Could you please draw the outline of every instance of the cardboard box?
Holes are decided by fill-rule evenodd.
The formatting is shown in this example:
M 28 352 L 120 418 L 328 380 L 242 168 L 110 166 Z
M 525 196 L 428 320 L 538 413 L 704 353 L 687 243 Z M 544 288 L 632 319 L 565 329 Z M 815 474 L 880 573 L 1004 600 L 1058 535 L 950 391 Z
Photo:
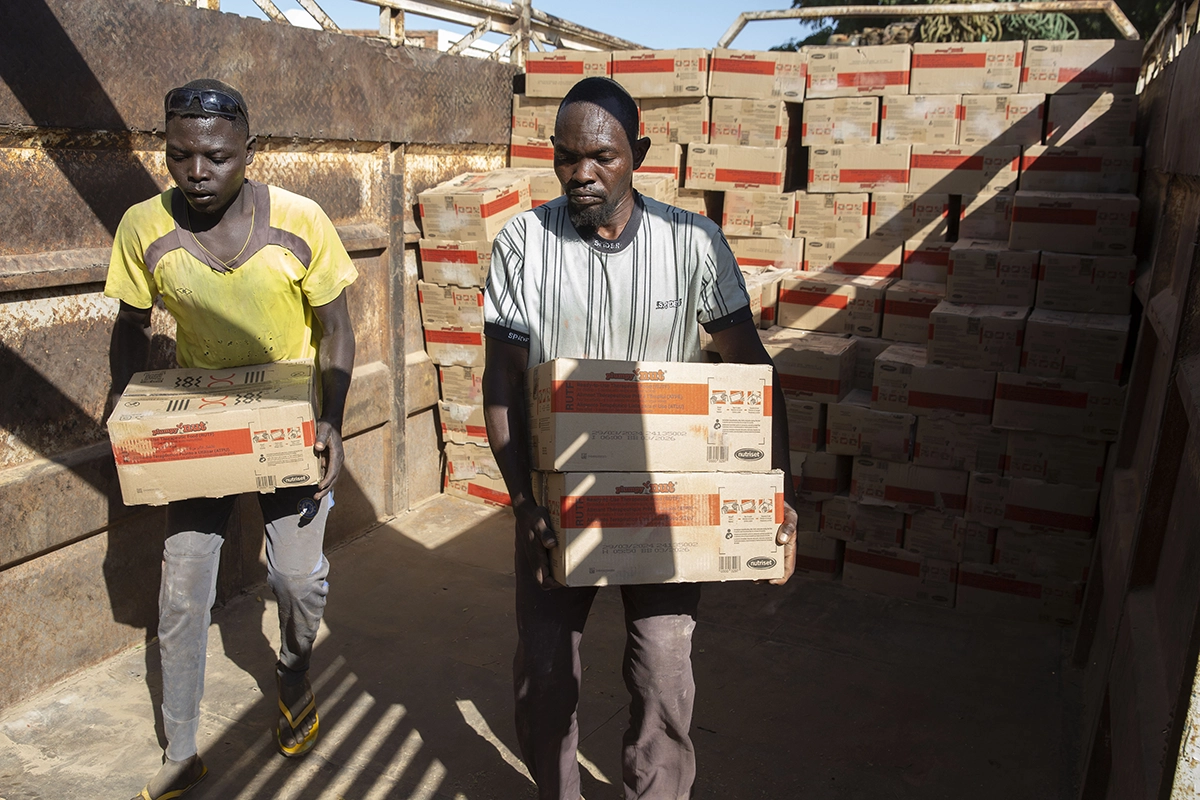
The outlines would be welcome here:
M 970 303 L 1019 306 L 1027 309 L 1033 305 L 1036 294 L 1039 252 L 1035 251 L 1010 250 L 1006 241 L 972 239 L 960 237 L 950 250 L 945 299 L 954 303 Z
M 479 286 L 444 286 L 419 280 L 417 283 L 418 297 L 423 326 L 430 329 L 483 328 L 483 292 Z
M 887 144 L 810 148 L 808 155 L 808 167 L 807 192 L 905 192 L 909 182 L 909 145 Z
M 605 51 L 583 51 L 564 49 L 558 49 L 552 52 L 538 52 L 532 51 L 527 54 L 525 66 L 525 92 L 527 97 L 563 98 L 574 85 L 585 77 L 612 77 L 612 53 Z
M 903 541 L 904 525 L 904 514 L 884 506 L 861 505 L 841 496 L 822 502 L 821 531 L 826 536 L 849 542 L 858 542 L 889 547 L 900 547 Z
M 945 287 L 949 266 L 950 253 L 953 243 L 937 238 L 933 239 L 909 239 L 904 242 L 902 277 L 906 280 L 935 283 Z M 927 332 L 923 341 L 927 340 Z
M 924 240 L 945 239 L 948 232 L 950 198 L 948 194 L 940 193 L 920 194 L 882 192 L 871 194 L 870 238 L 902 243 L 908 240 Z
M 492 254 L 492 243 L 488 241 L 466 241 L 427 239 L 422 238 L 419 243 L 422 277 L 427 281 L 434 284 L 481 287 L 485 285 Z
M 533 97 L 522 94 L 514 94 L 513 98 L 511 122 L 512 135 L 534 139 L 547 140 L 553 135 L 560 102 L 559 98 Z
M 675 143 L 685 147 L 690 143 L 707 143 L 709 139 L 710 113 L 707 98 L 647 98 L 639 101 L 640 111 L 640 134 L 657 143 Z
M 881 128 L 879 140 L 883 143 L 953 145 L 958 144 L 961 94 L 912 94 L 887 96 L 883 99 Z
M 713 470 L 725 467 L 750 472 L 765 472 L 771 469 L 771 406 L 772 380 L 770 366 L 753 365 L 556 359 L 531 368 L 526 377 L 531 422 L 532 468 L 563 471 Z
M 1135 143 L 1137 121 L 1138 99 L 1137 95 L 1115 95 L 1111 93 L 1077 95 L 1055 95 L 1050 98 L 1046 139 L 1047 145 L 1060 146 L 1131 146 Z
M 740 266 L 744 268 L 770 268 L 792 272 L 801 269 L 805 251 L 805 240 L 781 236 L 767 237 L 742 237 L 732 236 L 727 240 Z
M 941 93 L 976 94 L 992 94 L 1018 91 L 1020 83 L 1020 74 L 1024 51 L 1024 43 L 1020 41 L 992 42 L 914 43 L 909 90 L 914 95 Z
M 967 505 L 968 472 L 959 470 L 946 470 L 924 467 L 905 462 L 891 462 L 873 458 L 859 457 L 854 459 L 850 487 L 850 498 L 864 504 L 885 505 L 908 514 L 927 509 L 934 509 L 953 515 L 962 515 Z
M 809 239 L 805 240 L 803 271 L 816 273 L 828 271 L 845 275 L 858 275 L 887 278 L 899 278 L 901 273 L 902 249 L 900 245 L 892 241 L 867 239 Z
M 856 342 L 857 353 L 853 385 L 853 389 L 871 392 L 873 387 L 875 368 L 875 358 L 896 343 L 890 340 L 879 338 L 854 335 L 850 337 Z
M 1051 622 L 1068 625 L 1077 619 L 1082 604 L 1083 584 L 1047 577 L 1039 577 L 988 564 L 965 563 L 958 565 L 957 608 L 962 612 L 1032 621 Z
M 878 410 L 911 413 L 918 416 L 953 415 L 962 421 L 977 424 L 988 424 L 992 419 L 996 376 L 991 372 L 980 369 L 962 369 L 928 364 L 926 347 L 898 344 L 888 348 L 875 359 L 872 393 L 872 406 Z
M 172 501 L 202 497 L 221 497 L 255 491 L 273 493 L 276 488 L 317 484 L 322 471 L 313 447 L 315 440 L 315 381 L 313 364 L 306 360 L 219 369 L 174 369 L 135 373 L 106 423 L 125 505 L 163 505 Z
M 678 181 L 673 175 L 649 173 L 639 171 L 633 174 L 633 186 L 640 194 L 668 205 L 675 205 L 677 201 L 678 189 Z
M 792 237 L 795 203 L 793 195 L 770 192 L 726 191 L 724 200 L 722 220 L 722 229 L 726 236 L 777 237 Z
M 674 205 L 678 207 L 705 217 L 709 216 L 707 202 L 704 190 L 700 190 L 685 188 L 680 188 L 677 193 Z
M 879 143 L 880 101 L 878 97 L 838 97 L 834 98 L 809 100 L 802 105 L 801 146 L 865 145 Z
M 482 328 L 466 328 L 432 329 L 427 327 L 423 330 L 426 352 L 434 364 L 444 366 L 483 367 L 485 362 L 485 348 Z
M 448 494 L 487 505 L 510 506 L 511 501 L 498 466 L 489 447 L 473 444 L 461 444 L 448 441 L 445 445 L 446 467 L 443 489 Z
M 972 424 L 954 416 L 923 416 L 918 419 L 913 460 L 919 466 L 1002 474 L 1008 445 L 1008 432 L 992 428 L 988 425 Z
M 1016 195 L 1012 211 L 1009 245 L 1014 249 L 1054 250 L 1097 255 L 1132 255 L 1139 203 L 1138 197 L 1133 195 L 1082 193 L 1063 193 L 1020 191 Z
M 821 502 L 801 501 L 797 500 L 793 507 L 797 514 L 797 530 L 801 536 L 808 535 L 820 535 Z
M 1013 431 L 1009 433 L 1003 473 L 1011 477 L 1032 479 L 1052 483 L 1063 483 L 1086 487 L 1097 487 L 1103 479 L 1108 442 L 1042 433 Z
M 838 334 L 853 333 L 868 336 L 878 336 L 881 322 L 884 291 L 890 283 L 889 279 L 864 276 L 851 276 L 830 272 L 807 273 L 791 278 L 785 278 L 781 285 L 777 315 L 779 324 L 784 327 Z
M 1119 193 L 1136 194 L 1141 168 L 1141 147 L 1056 147 L 1036 146 L 1026 148 L 1021 160 L 1021 188 L 1026 190 L 1064 192 Z
M 1091 562 L 1094 540 L 1042 534 L 1023 533 L 1012 529 L 1000 528 L 997 533 L 993 564 L 1003 568 L 1035 575 L 1062 578 L 1073 581 L 1086 582 Z
M 847 96 L 908 94 L 910 63 L 912 50 L 910 44 L 862 47 L 838 46 L 807 46 L 802 49 L 809 61 L 805 99 Z
M 857 343 L 849 338 L 812 333 L 785 328 L 776 328 L 762 336 L 763 344 L 774 363 L 779 382 L 784 394 L 820 403 L 836 403 L 850 392 L 856 360 Z
M 808 399 L 802 395 L 794 394 L 785 394 L 785 406 L 787 413 L 789 440 L 789 450 L 799 452 L 815 452 L 822 449 L 825 440 L 826 424 L 826 404 Z
M 670 176 L 678 183 L 682 180 L 682 166 L 683 150 L 680 145 L 672 143 L 652 144 L 638 172 Z
M 1029 479 L 1004 477 L 973 472 L 967 494 L 967 518 L 989 527 L 1008 528 L 1028 533 L 1049 533 L 1080 538 L 1091 538 L 1095 528 L 1099 487 L 1079 487 L 1068 484 L 1051 484 Z
M 888 287 L 885 294 L 882 334 L 883 338 L 901 342 L 925 344 L 928 338 L 929 315 L 945 296 L 946 288 L 943 284 L 908 280 L 900 280 Z
M 818 532 L 808 531 L 798 531 L 795 558 L 794 575 L 821 580 L 834 580 L 841 571 L 842 562 L 843 544 L 840 540 L 822 535 Z
M 1021 83 L 1021 92 L 1043 92 L 1049 94 L 1089 94 L 1101 92 L 1130 95 L 1134 94 L 1140 74 L 1144 42 L 1140 40 L 1105 40 L 1082 39 L 1067 41 L 1026 41 Z
M 790 460 L 793 484 L 800 499 L 810 501 L 824 501 L 845 492 L 850 486 L 852 458 L 820 451 L 808 452 L 791 451 Z
M 461 444 L 475 444 L 487 447 L 488 443 L 486 423 L 482 404 L 465 404 L 443 401 L 439 401 L 438 406 L 439 424 L 443 440 Z
M 612 53 L 612 78 L 619 82 L 634 98 L 679 97 L 705 97 L 708 81 L 708 51 L 703 49 L 679 49 L 675 50 L 637 50 L 617 51 Z
M 845 548 L 842 583 L 852 588 L 894 596 L 902 599 L 950 608 L 954 608 L 957 577 L 957 567 L 953 562 L 925 557 L 899 548 L 855 543 L 848 543 Z
M 1125 388 L 1109 383 L 1087 382 L 1003 372 L 996 376 L 996 393 L 992 425 L 1012 430 L 1033 431 L 1116 442 L 1121 421 L 1126 393 Z
M 787 150 L 782 148 L 766 147 L 747 147 L 717 144 L 709 145 L 692 143 L 688 148 L 685 185 L 690 189 L 770 191 L 778 193 L 782 192 Z
M 802 52 L 733 50 L 715 47 L 711 55 L 708 89 L 708 96 L 716 98 L 724 97 L 737 98 L 778 99 L 797 103 L 803 100 L 807 78 L 807 58 Z
M 1043 251 L 1041 255 L 1036 303 L 1036 307 L 1056 310 L 1106 314 L 1125 314 L 1129 312 L 1136 273 L 1136 258 L 1132 256 L 1091 256 Z
M 532 208 L 529 181 L 526 176 L 499 170 L 486 173 L 465 173 L 417 195 L 423 235 L 430 239 L 478 240 L 492 240 L 513 216 Z
M 908 192 L 914 194 L 930 193 L 975 195 L 994 193 L 1010 193 L 1016 191 L 1019 171 L 1020 146 L 936 145 L 913 145 L 911 155 Z
M 987 239 L 1007 241 L 1010 233 L 1011 208 L 1014 200 L 1013 195 L 999 194 L 995 195 L 971 195 L 961 197 L 960 217 L 958 237 L 970 239 Z
M 956 517 L 957 535 L 963 542 L 963 556 L 961 561 L 982 564 L 988 564 L 992 563 L 997 530 L 968 520 L 964 517 Z
M 1038 93 L 1025 94 L 964 95 L 962 99 L 962 117 L 958 142 L 964 145 L 985 146 L 1019 145 L 1024 146 L 1041 144 L 1043 137 L 1046 95 Z
M 1085 314 L 1035 308 L 1027 322 L 1020 371 L 1024 374 L 1068 378 L 1074 380 L 1116 383 L 1120 381 L 1131 319 L 1129 315 Z
M 784 102 L 777 100 L 714 98 L 711 102 L 711 117 L 709 142 L 715 145 L 782 148 L 786 143 L 790 134 L 788 111 Z
M 483 401 L 482 385 L 483 367 L 448 366 L 437 367 L 441 399 L 453 403 L 482 405 Z
M 783 551 L 774 541 L 783 517 L 783 473 L 776 471 L 764 473 L 652 472 L 541 473 L 538 490 L 560 543 L 550 553 L 552 575 L 565 586 L 593 586 L 627 584 L 769 579 L 783 576 Z
M 824 239 L 838 238 L 862 240 L 867 238 L 870 203 L 868 193 L 810 193 L 802 190 L 794 193 L 795 201 L 793 231 L 795 238 Z
M 828 404 L 826 427 L 825 450 L 835 455 L 863 456 L 891 461 L 908 461 L 912 458 L 915 416 L 907 413 L 887 412 L 872 409 L 870 392 L 856 389 L 839 402 Z
M 927 348 L 929 364 L 994 371 L 1011 370 L 1014 364 L 1020 365 L 1024 330 L 1029 309 L 1024 307 L 972 304 L 959 304 L 943 301 L 930 313 L 930 333 Z
M 769 268 L 760 270 L 757 281 L 761 288 L 761 303 L 762 307 L 761 318 L 759 327 L 762 331 L 777 327 L 776 322 L 778 298 L 782 281 L 790 272 L 780 269 Z M 748 282 L 748 292 L 751 290 Z
M 489 506 L 511 506 L 511 501 L 504 480 L 480 473 L 466 478 L 454 478 L 450 475 L 448 462 L 448 470 L 443 481 L 443 490 L 445 494 Z
M 964 545 L 959 524 L 961 516 L 930 510 L 905 515 L 904 549 L 916 554 L 957 563 L 962 560 Z
M 524 168 L 517 167 L 506 169 L 507 173 L 528 177 L 530 184 L 531 205 L 535 208 L 558 197 L 562 194 L 562 187 L 551 165 L 537 168 L 524 167 Z

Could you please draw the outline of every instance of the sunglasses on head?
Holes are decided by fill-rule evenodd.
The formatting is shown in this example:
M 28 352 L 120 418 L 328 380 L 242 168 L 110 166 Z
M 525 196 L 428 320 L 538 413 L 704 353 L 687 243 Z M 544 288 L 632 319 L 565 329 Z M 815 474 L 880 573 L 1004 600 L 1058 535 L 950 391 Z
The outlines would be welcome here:
M 234 97 L 220 90 L 187 88 L 177 88 L 170 91 L 165 97 L 165 110 L 167 114 L 188 112 L 197 101 L 203 111 L 232 120 L 240 117 L 247 119 L 246 111 Z

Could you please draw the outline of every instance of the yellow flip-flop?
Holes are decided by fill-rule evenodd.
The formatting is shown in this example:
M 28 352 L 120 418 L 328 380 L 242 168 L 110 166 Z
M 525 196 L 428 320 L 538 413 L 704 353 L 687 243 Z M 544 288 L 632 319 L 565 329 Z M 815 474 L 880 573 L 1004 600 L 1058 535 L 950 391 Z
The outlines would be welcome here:
M 201 763 L 201 771 L 198 777 L 188 785 L 181 789 L 167 791 L 163 794 L 153 798 L 149 793 L 148 786 L 143 787 L 139 794 L 132 800 L 171 800 L 182 796 L 196 786 L 207 775 L 208 771 L 206 766 Z
M 315 745 L 319 731 L 319 716 L 316 710 L 316 697 L 309 689 L 310 701 L 295 720 L 281 697 L 278 701 L 279 708 L 281 713 L 287 721 L 294 736 L 297 726 L 312 714 L 313 718 L 313 725 L 309 732 L 299 741 L 290 746 L 284 745 L 282 738 L 282 728 L 277 726 L 277 743 L 281 753 L 284 757 L 294 758 L 305 754 Z

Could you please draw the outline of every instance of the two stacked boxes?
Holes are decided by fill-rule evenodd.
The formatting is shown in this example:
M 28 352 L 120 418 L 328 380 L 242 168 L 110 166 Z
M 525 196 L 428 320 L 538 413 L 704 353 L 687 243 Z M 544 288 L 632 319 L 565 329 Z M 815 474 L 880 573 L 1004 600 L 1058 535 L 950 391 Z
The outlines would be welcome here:
M 529 370 L 527 382 L 535 492 L 548 511 L 560 544 L 551 552 L 551 569 L 557 581 L 567 586 L 736 580 L 782 577 L 784 553 L 774 540 L 783 516 L 783 475 L 772 469 L 772 379 L 770 366 L 554 359 Z

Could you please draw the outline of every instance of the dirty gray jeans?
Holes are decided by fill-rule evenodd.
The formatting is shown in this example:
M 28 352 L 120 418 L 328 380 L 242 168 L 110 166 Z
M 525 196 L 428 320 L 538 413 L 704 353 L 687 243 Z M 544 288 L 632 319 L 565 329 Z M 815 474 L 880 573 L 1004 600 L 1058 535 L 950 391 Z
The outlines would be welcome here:
M 691 665 L 691 645 L 701 590 L 700 584 L 621 585 L 627 636 L 623 662 L 623 678 L 631 696 L 629 726 L 623 737 L 623 779 L 625 800 L 685 800 L 690 797 L 696 769 L 694 749 L 689 735 L 695 694 Z M 538 787 L 538 800 L 580 800 L 577 709 L 582 678 L 579 649 L 583 631 L 597 588 L 582 587 L 542 590 L 534 579 L 522 547 L 518 546 L 515 560 L 518 645 L 514 661 L 514 685 L 517 733 L 522 757 Z
M 179 762 L 196 754 L 200 704 L 203 693 L 208 631 L 215 594 L 222 532 L 238 496 L 201 498 L 170 503 L 167 510 L 167 527 L 159 605 L 159 637 L 163 686 L 163 714 L 168 758 Z M 277 598 L 282 638 L 277 671 L 288 684 L 303 680 L 326 602 L 329 565 L 322 552 L 325 525 L 332 502 L 332 493 L 323 498 L 315 516 L 305 520 L 297 509 L 302 498 L 312 498 L 315 486 L 280 489 L 273 494 L 257 495 L 265 523 L 268 581 Z

